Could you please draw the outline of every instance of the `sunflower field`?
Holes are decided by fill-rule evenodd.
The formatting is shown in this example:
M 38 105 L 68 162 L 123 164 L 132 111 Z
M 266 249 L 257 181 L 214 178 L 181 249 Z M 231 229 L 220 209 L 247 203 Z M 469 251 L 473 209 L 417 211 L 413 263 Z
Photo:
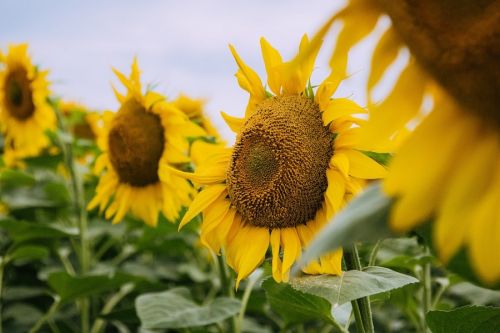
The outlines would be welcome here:
M 175 2 L 171 1 L 63 3 L 7 0 L 0 5 L 0 161 L 0 333 L 205 332 L 253 333 L 280 332 L 311 333 L 343 332 L 500 333 L 500 0 L 354 0 L 235 3 L 227 0 Z

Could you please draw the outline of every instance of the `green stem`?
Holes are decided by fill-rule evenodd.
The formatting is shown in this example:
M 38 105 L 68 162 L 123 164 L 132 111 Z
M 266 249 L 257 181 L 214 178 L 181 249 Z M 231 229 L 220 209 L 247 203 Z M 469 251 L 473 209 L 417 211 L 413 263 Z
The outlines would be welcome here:
M 3 283 L 3 279 L 5 263 L 5 259 L 2 257 L 0 257 L 0 333 L 4 332 L 3 331 L 2 314 L 2 301 Z
M 228 276 L 227 266 L 224 257 L 223 253 L 217 256 L 218 267 L 219 269 L 220 282 L 224 295 L 230 298 L 234 298 L 234 294 L 233 285 L 229 279 Z M 230 327 L 229 331 L 236 333 L 236 329 L 237 325 L 235 316 L 229 318 L 229 327 Z
M 375 263 L 378 252 L 382 241 L 380 240 L 378 240 L 373 247 L 371 251 L 369 261 L 368 266 L 373 266 Z
M 45 323 L 46 321 L 50 320 L 58 308 L 60 304 L 61 300 L 58 295 L 54 297 L 54 301 L 53 303 L 45 315 L 42 316 L 29 331 L 29 333 L 34 333 L 38 331 Z
M 373 320 L 369 296 L 361 298 L 357 300 L 363 321 L 363 325 L 366 333 L 374 333 L 374 329 Z M 347 257 L 348 257 L 347 263 L 350 268 L 361 271 L 363 267 L 362 267 L 360 258 L 359 253 L 355 244 L 354 243 L 351 247 Z
M 104 306 L 101 313 L 105 315 L 106 314 L 110 313 L 115 306 L 127 295 L 135 288 L 134 284 L 126 284 L 120 288 L 120 290 L 109 299 Z M 104 329 L 106 321 L 102 319 L 97 319 L 94 323 L 91 330 L 91 333 L 99 333 Z
M 86 207 L 83 192 L 83 186 L 80 178 L 77 172 L 73 152 L 72 142 L 68 142 L 67 138 L 62 144 L 65 161 L 65 163 L 69 173 L 73 197 L 74 211 L 77 214 L 80 240 L 80 274 L 83 276 L 87 274 L 90 268 L 90 246 L 88 238 L 88 225 Z M 89 315 L 90 303 L 88 298 L 85 297 L 80 300 L 81 322 L 81 329 L 82 333 L 89 333 Z M 56 106 L 55 109 L 58 120 L 58 124 L 61 131 L 68 133 L 66 129 L 60 112 Z
M 351 303 L 355 319 L 355 323 L 357 332 L 360 333 L 365 333 L 365 329 L 363 324 L 363 320 L 360 309 L 360 304 L 359 306 L 358 300 L 352 300 Z
M 246 309 L 252 290 L 256 283 L 260 280 L 261 275 L 259 272 L 258 275 L 253 277 L 254 278 L 250 278 L 245 289 L 242 299 L 241 303 L 241 307 L 237 322 L 236 331 L 238 333 L 240 333 L 243 326 L 244 317 Z
M 431 274 L 431 262 L 426 262 L 423 266 L 422 282 L 423 286 L 422 291 L 422 304 L 423 308 L 422 319 L 422 326 L 425 332 L 428 332 L 426 321 L 426 314 L 430 311 L 431 307 L 432 297 Z M 430 252 L 427 246 L 424 250 L 425 255 L 429 255 Z

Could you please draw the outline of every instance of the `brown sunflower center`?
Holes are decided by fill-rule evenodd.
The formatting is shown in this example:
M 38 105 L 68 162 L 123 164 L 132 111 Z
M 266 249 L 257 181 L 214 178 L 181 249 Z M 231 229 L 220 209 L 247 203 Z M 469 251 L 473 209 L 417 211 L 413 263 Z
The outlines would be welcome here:
M 159 117 L 153 113 L 147 112 L 145 108 L 139 103 L 132 99 L 127 102 L 121 107 L 113 121 L 112 127 L 109 133 L 108 139 L 110 160 L 114 169 L 117 173 L 121 182 L 127 183 L 133 186 L 145 186 L 159 181 L 158 174 L 159 162 L 163 152 L 164 144 L 164 131 Z
M 31 82 L 28 77 L 26 69 L 22 68 L 18 68 L 11 71 L 7 74 L 5 81 L 5 95 L 4 100 L 8 113 L 13 117 L 19 120 L 25 120 L 32 116 L 35 110 L 35 108 L 32 97 Z
M 327 127 L 323 126 L 319 106 L 304 96 L 271 97 L 258 105 L 255 111 L 245 123 L 235 145 L 227 175 L 229 194 L 232 203 L 243 217 L 245 222 L 257 227 L 278 228 L 291 227 L 306 223 L 315 217 L 316 212 L 321 208 L 327 186 L 326 171 L 333 153 L 332 143 L 333 138 Z

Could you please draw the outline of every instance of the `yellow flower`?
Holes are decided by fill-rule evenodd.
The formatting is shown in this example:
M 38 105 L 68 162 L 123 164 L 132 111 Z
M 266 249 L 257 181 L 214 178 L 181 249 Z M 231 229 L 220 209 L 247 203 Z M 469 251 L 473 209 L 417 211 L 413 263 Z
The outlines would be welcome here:
M 48 72 L 39 70 L 32 64 L 27 52 L 28 44 L 10 45 L 7 55 L 0 54 L 0 75 L 0 129 L 5 137 L 5 148 L 4 157 L 7 165 L 13 165 L 21 159 L 38 155 L 43 149 L 48 147 L 50 142 L 45 134 L 45 130 L 54 130 L 56 126 L 56 118 L 53 110 L 46 100 L 49 94 L 47 77 Z
M 96 161 L 95 170 L 97 174 L 102 174 L 93 199 L 88 206 L 89 210 L 99 206 L 100 211 L 105 211 L 105 218 L 113 218 L 113 223 L 119 223 L 128 211 L 140 218 L 148 225 L 155 226 L 158 220 L 158 215 L 161 211 L 169 221 L 176 221 L 182 207 L 189 205 L 193 189 L 185 179 L 174 174 L 171 167 L 190 162 L 186 155 L 188 144 L 186 137 L 204 135 L 204 131 L 194 124 L 179 110 L 165 99 L 162 95 L 149 91 L 144 94 L 141 91 L 140 75 L 137 60 L 134 61 L 129 79 L 115 69 L 114 72 L 127 90 L 126 96 L 115 90 L 116 96 L 121 105 L 117 113 L 107 112 L 103 114 L 103 125 L 98 134 L 97 143 L 102 152 Z
M 412 54 L 392 90 L 384 100 L 371 106 L 369 121 L 364 129 L 362 142 L 379 142 L 399 134 L 408 135 L 407 125 L 422 116 L 422 103 L 426 95 L 433 99 L 432 111 L 402 144 L 392 162 L 384 187 L 385 193 L 398 199 L 391 213 L 391 225 L 395 231 L 407 231 L 433 218 L 433 242 L 442 261 L 446 263 L 463 247 L 467 247 L 473 265 L 480 278 L 489 283 L 500 282 L 500 262 L 496 256 L 500 253 L 500 211 L 497 206 L 500 198 L 500 115 L 498 59 L 491 50 L 498 47 L 498 39 L 493 38 L 499 31 L 498 21 L 499 7 L 496 1 L 484 8 L 471 2 L 456 3 L 425 1 L 410 5 L 405 1 L 351 0 L 349 5 L 329 20 L 315 37 L 320 40 L 333 22 L 343 21 L 342 27 L 331 63 L 345 75 L 348 51 L 360 40 L 371 33 L 382 13 L 388 13 L 393 23 L 382 35 L 373 53 L 367 87 L 368 97 L 402 49 L 408 46 Z
M 180 94 L 172 103 L 189 117 L 189 119 L 197 124 L 206 131 L 208 135 L 213 137 L 217 140 L 220 141 L 220 136 L 217 130 L 213 125 L 210 120 L 206 115 L 204 111 L 204 107 L 205 101 L 202 99 L 194 99 L 187 96 L 188 95 Z
M 273 93 L 266 91 L 258 75 L 244 63 L 231 45 L 230 48 L 239 68 L 236 74 L 239 85 L 251 95 L 244 119 L 222 114 L 228 125 L 237 135 L 235 146 L 231 148 L 199 142 L 194 143 L 192 149 L 197 169 L 195 173 L 176 172 L 203 186 L 180 223 L 180 228 L 202 212 L 201 241 L 218 254 L 224 246 L 228 264 L 237 272 L 237 284 L 246 277 L 262 262 L 269 247 L 272 251 L 272 270 L 275 281 L 287 281 L 291 267 L 300 255 L 302 250 L 333 214 L 361 189 L 368 179 L 384 177 L 386 170 L 363 152 L 367 147 L 358 146 L 358 133 L 363 121 L 355 115 L 367 113 L 365 109 L 345 98 L 330 98 L 339 84 L 327 78 L 318 88 L 315 95 L 308 83 L 319 46 L 308 57 L 303 57 L 295 70 L 291 62 L 283 62 L 280 54 L 265 39 L 261 39 L 262 53 L 268 77 L 267 83 Z M 303 269 L 307 273 L 341 274 L 342 249 L 325 256 Z M 300 45 L 299 58 L 310 43 L 305 35 Z
M 86 107 L 78 103 L 73 102 L 69 101 L 62 101 L 59 105 L 62 114 L 67 120 L 69 124 L 70 130 L 74 136 L 81 139 L 85 139 L 94 141 L 99 130 L 100 115 L 96 112 L 88 110 Z

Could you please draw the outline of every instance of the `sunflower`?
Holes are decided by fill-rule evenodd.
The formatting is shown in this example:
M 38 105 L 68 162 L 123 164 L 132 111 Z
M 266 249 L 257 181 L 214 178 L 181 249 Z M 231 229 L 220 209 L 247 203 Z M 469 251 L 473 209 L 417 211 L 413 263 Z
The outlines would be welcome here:
M 209 136 L 211 136 L 218 141 L 220 140 L 220 136 L 217 130 L 210 120 L 206 115 L 204 111 L 205 100 L 201 99 L 194 99 L 184 94 L 180 94 L 172 103 L 179 109 L 185 113 L 189 118 L 192 121 L 199 125 L 203 129 L 204 129 Z
M 4 157 L 7 165 L 12 165 L 21 159 L 38 155 L 43 149 L 49 146 L 50 140 L 45 134 L 45 130 L 54 130 L 56 126 L 56 118 L 53 110 L 47 101 L 49 94 L 47 77 L 48 71 L 40 71 L 32 64 L 27 51 L 27 44 L 10 45 L 7 55 L 0 53 L 0 65 L 4 65 L 0 69 L 0 121 L 1 125 L 0 130 L 4 133 L 5 147 Z
M 62 114 L 67 120 L 71 132 L 75 137 L 88 140 L 95 141 L 100 119 L 100 115 L 96 112 L 88 110 L 84 105 L 70 101 L 62 101 L 59 105 Z
M 363 147 L 357 145 L 359 128 L 364 122 L 355 115 L 367 113 L 365 109 L 346 98 L 331 98 L 339 82 L 334 82 L 327 78 L 318 88 L 315 94 L 308 82 L 319 46 L 313 53 L 303 59 L 295 71 L 291 62 L 283 62 L 281 55 L 265 39 L 261 39 L 262 52 L 271 92 L 266 91 L 258 75 L 239 58 L 234 48 L 229 46 L 239 68 L 236 74 L 239 85 L 251 95 L 243 120 L 221 113 L 228 125 L 237 135 L 236 142 L 232 149 L 197 141 L 193 146 L 193 155 L 204 154 L 195 173 L 176 172 L 203 186 L 180 223 L 180 228 L 202 212 L 201 242 L 217 253 L 224 247 L 228 263 L 237 273 L 237 284 L 251 273 L 263 260 L 269 247 L 272 251 L 272 271 L 274 279 L 279 282 L 288 280 L 290 269 L 310 240 L 345 202 L 361 190 L 366 180 L 384 177 L 386 169 L 366 155 Z M 323 257 L 304 268 L 304 272 L 312 274 L 341 274 L 342 249 Z M 304 35 L 299 48 L 299 57 L 309 46 L 309 39 Z
M 190 204 L 193 189 L 185 179 L 174 174 L 172 168 L 191 161 L 186 156 L 188 145 L 187 136 L 202 136 L 205 132 L 189 120 L 187 116 L 166 100 L 162 95 L 149 91 L 144 94 L 141 91 L 140 75 L 137 61 L 134 60 L 129 79 L 117 70 L 113 70 L 127 90 L 126 96 L 115 90 L 115 94 L 120 104 L 119 110 L 115 113 L 109 111 L 103 114 L 103 125 L 98 134 L 97 143 L 103 153 L 96 159 L 95 172 L 101 175 L 95 196 L 88 205 L 88 210 L 99 206 L 100 211 L 105 211 L 105 217 L 109 219 L 113 217 L 112 223 L 119 223 L 128 211 L 140 218 L 149 226 L 157 225 L 159 211 L 163 213 L 168 220 L 175 221 L 182 207 Z
M 370 116 L 362 135 L 362 142 L 376 142 L 406 131 L 408 126 L 422 115 L 424 97 L 429 96 L 433 102 L 432 110 L 402 145 L 393 160 L 384 187 L 385 193 L 397 199 L 390 222 L 394 230 L 406 232 L 433 218 L 433 242 L 442 261 L 446 264 L 462 247 L 466 247 L 473 266 L 481 279 L 490 284 L 500 281 L 500 262 L 496 257 L 500 251 L 500 212 L 497 205 L 500 194 L 500 97 L 500 74 L 498 55 L 493 51 L 499 49 L 499 35 L 500 2 L 491 0 L 480 4 L 473 1 L 454 2 L 425 0 L 419 2 L 380 0 L 351 0 L 348 6 L 331 18 L 314 38 L 321 39 L 333 22 L 343 22 L 331 64 L 345 73 L 348 51 L 360 40 L 371 33 L 382 14 L 388 14 L 392 23 L 382 35 L 373 53 L 367 87 L 369 101 L 373 90 L 402 49 L 409 48 L 412 54 L 391 92 L 381 102 L 371 105 Z

